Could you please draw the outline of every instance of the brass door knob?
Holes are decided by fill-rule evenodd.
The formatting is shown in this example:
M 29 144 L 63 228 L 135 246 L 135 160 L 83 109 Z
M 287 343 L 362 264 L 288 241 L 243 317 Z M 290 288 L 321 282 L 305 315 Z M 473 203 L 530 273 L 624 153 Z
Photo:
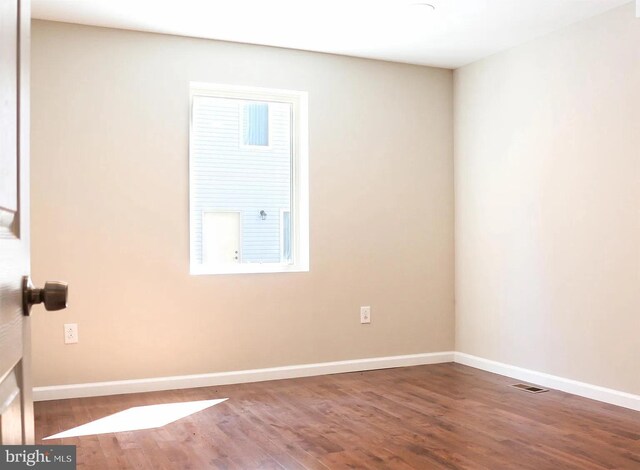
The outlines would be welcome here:
M 43 303 L 46 310 L 51 311 L 66 309 L 68 300 L 68 283 L 59 281 L 47 281 L 42 289 L 38 288 L 34 288 L 29 276 L 23 277 L 23 314 L 29 316 L 32 305 Z

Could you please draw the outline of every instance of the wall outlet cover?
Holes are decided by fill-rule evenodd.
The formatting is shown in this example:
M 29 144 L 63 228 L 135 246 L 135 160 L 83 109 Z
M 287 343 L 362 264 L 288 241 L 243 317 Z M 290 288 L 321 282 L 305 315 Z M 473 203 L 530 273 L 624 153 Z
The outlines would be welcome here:
M 371 307 L 369 306 L 362 306 L 360 309 L 360 320 L 361 324 L 367 324 L 371 323 Z
M 72 324 L 64 324 L 64 344 L 73 344 L 78 342 L 78 325 L 74 323 Z

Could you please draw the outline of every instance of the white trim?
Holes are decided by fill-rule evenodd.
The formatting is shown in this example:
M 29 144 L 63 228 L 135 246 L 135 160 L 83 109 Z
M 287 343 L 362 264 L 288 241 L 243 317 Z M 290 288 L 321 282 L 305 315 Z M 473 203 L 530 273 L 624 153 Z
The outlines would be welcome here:
M 295 272 L 308 272 L 309 268 L 302 266 L 297 266 L 293 264 L 273 263 L 241 263 L 239 264 L 216 265 L 198 264 L 190 267 L 189 275 L 202 275 L 225 274 L 257 274 Z
M 290 90 L 239 85 L 233 85 L 217 83 L 201 82 L 192 82 L 189 84 L 192 95 L 210 96 L 226 98 L 233 98 L 254 101 L 277 101 L 286 103 L 290 103 L 292 95 L 301 98 L 308 96 L 306 91 Z
M 440 352 L 350 360 L 259 369 L 180 376 L 79 384 L 39 387 L 35 387 L 33 391 L 34 401 L 39 401 L 133 393 L 202 387 L 295 378 L 350 372 L 452 362 L 455 352 Z
M 636 395 L 553 375 L 506 364 L 459 352 L 454 352 L 454 362 L 472 367 L 544 387 L 563 391 L 572 394 L 615 405 L 635 410 L 640 412 L 640 395 Z
M 297 127 L 293 133 L 293 145 L 299 153 L 299 158 L 293 160 L 292 177 L 295 182 L 292 188 L 293 192 L 292 207 L 290 207 L 290 216 L 293 224 L 292 253 L 293 261 L 301 270 L 310 271 L 309 216 L 309 154 L 308 92 L 300 96 L 294 111 L 293 122 Z
M 640 396 L 578 381 L 518 367 L 459 352 L 440 352 L 361 359 L 247 370 L 180 376 L 54 386 L 35 387 L 33 391 L 33 401 L 39 401 L 167 390 L 213 386 L 294 378 L 391 368 L 454 362 L 548 388 L 561 391 L 634 410 L 640 411 Z

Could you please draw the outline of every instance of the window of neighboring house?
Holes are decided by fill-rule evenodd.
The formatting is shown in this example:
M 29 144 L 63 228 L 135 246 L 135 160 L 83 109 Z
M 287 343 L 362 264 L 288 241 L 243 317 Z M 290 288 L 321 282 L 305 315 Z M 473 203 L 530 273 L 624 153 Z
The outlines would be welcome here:
M 269 147 L 269 103 L 242 103 L 242 130 L 241 134 L 243 146 Z
M 280 216 L 280 240 L 281 244 L 280 251 L 281 263 L 291 263 L 292 259 L 291 254 L 291 222 L 290 211 L 285 209 L 281 209 Z
M 309 271 L 307 117 L 307 93 L 301 92 L 191 83 L 190 167 L 190 270 L 192 274 L 210 274 Z

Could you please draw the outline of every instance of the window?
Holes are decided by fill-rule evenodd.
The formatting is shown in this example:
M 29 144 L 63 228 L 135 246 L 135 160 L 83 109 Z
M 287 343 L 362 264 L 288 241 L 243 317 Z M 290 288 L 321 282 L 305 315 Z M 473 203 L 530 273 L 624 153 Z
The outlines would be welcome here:
M 281 242 L 280 252 L 281 262 L 284 263 L 288 263 L 288 264 L 292 262 L 291 255 L 291 222 L 290 211 L 286 209 L 281 209 L 280 216 L 280 244 Z
M 190 161 L 190 273 L 198 274 L 250 273 L 304 271 L 309 270 L 307 119 L 307 94 L 303 92 L 191 83 Z
M 269 103 L 244 103 L 242 109 L 243 114 L 242 119 L 243 128 L 241 134 L 244 146 L 250 146 L 269 147 Z

